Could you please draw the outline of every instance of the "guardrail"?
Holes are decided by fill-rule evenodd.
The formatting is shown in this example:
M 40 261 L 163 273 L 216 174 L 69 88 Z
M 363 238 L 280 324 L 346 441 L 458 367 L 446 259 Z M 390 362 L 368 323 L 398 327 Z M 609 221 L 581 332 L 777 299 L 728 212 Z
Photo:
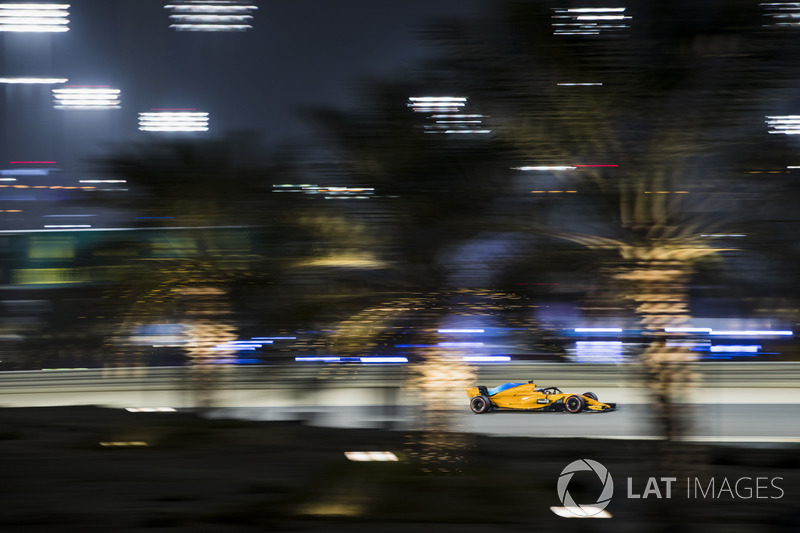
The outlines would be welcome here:
M 330 364 L 261 365 L 243 366 L 221 365 L 213 369 L 215 386 L 225 388 L 270 389 L 290 389 L 302 387 L 346 388 L 403 387 L 419 368 L 413 365 L 379 365 L 334 363 Z M 0 394 L 24 392 L 107 390 L 142 390 L 185 389 L 194 383 L 191 367 L 136 367 L 121 368 L 33 371 L 13 371 L 0 373 Z M 521 364 L 492 364 L 474 365 L 476 382 L 491 385 L 496 383 L 532 380 L 543 386 L 580 385 L 584 384 L 599 387 L 641 387 L 645 381 L 645 370 L 639 365 L 627 364 L 525 363 Z M 733 363 L 702 362 L 689 364 L 698 379 L 698 385 L 706 387 L 747 387 L 762 386 L 800 388 L 800 363 L 770 362 Z

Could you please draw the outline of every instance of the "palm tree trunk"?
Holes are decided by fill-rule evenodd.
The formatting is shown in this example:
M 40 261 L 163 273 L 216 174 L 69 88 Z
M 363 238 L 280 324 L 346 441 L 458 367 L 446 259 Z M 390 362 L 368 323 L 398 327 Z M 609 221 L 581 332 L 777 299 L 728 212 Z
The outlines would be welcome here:
M 688 421 L 690 417 L 687 404 L 681 403 L 688 393 L 694 379 L 689 363 L 693 358 L 686 341 L 686 333 L 673 330 L 685 325 L 690 317 L 688 302 L 687 286 L 691 273 L 691 265 L 685 261 L 665 259 L 646 259 L 626 266 L 617 278 L 630 283 L 630 291 L 626 296 L 634 302 L 642 327 L 642 334 L 649 342 L 648 347 L 639 356 L 645 371 L 646 384 L 652 395 L 660 434 L 670 441 L 679 440 L 686 436 Z

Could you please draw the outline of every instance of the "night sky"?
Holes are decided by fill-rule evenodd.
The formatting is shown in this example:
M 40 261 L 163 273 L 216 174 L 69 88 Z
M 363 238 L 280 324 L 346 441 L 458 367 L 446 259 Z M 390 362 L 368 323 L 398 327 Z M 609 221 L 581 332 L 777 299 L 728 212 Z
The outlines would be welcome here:
M 150 0 L 76 0 L 70 4 L 70 32 L 50 34 L 6 33 L 0 37 L 3 47 L 2 76 L 56 76 L 69 78 L 68 85 L 108 85 L 122 90 L 120 110 L 53 110 L 51 86 L 2 85 L 2 160 L 58 160 L 61 166 L 83 167 L 87 158 L 104 153 L 111 144 L 147 139 L 149 134 L 137 131 L 137 113 L 155 108 L 193 108 L 210 113 L 210 136 L 233 130 L 255 130 L 269 146 L 309 140 L 310 130 L 297 115 L 297 110 L 308 105 L 356 106 L 355 90 L 363 78 L 401 73 L 429 50 L 414 33 L 431 18 L 479 13 L 485 0 L 406 0 L 402 2 L 355 0 L 298 0 L 275 2 L 255 2 L 259 7 L 249 32 L 239 33 L 176 32 L 170 29 L 165 2 Z

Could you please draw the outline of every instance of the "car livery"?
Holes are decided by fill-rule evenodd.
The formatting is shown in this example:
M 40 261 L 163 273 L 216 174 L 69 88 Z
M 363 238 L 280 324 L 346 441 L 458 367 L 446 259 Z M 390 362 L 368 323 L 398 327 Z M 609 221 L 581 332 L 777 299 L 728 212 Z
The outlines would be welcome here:
M 532 380 L 527 383 L 506 383 L 490 389 L 480 386 L 465 388 L 470 400 L 470 407 L 474 413 L 481 414 L 496 410 L 522 410 L 578 413 L 582 411 L 593 412 L 607 412 L 617 409 L 616 403 L 601 403 L 595 394 L 591 392 L 580 394 L 565 393 L 556 387 L 538 388 Z

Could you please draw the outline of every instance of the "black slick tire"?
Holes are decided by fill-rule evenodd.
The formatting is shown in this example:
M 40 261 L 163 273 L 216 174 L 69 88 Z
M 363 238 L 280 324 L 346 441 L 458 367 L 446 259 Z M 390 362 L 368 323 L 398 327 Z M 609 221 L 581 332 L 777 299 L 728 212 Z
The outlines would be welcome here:
M 470 407 L 472 411 L 476 414 L 483 414 L 489 412 L 491 409 L 491 403 L 486 396 L 481 395 L 471 398 L 470 403 Z

